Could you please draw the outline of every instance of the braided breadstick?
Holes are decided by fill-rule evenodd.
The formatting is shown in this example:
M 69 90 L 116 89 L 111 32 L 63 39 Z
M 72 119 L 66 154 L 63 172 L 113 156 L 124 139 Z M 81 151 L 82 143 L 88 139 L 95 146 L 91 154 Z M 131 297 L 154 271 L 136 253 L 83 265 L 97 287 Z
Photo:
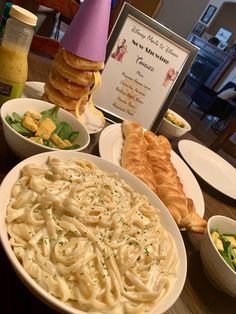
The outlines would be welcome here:
M 179 227 L 188 229 L 200 233 L 204 232 L 206 225 L 206 221 L 199 216 L 196 212 L 194 204 L 192 200 L 186 197 L 183 186 L 171 161 L 171 148 L 170 144 L 168 145 L 168 140 L 162 136 L 158 136 L 147 130 L 144 134 L 145 139 L 147 142 L 147 154 L 149 159 L 156 184 L 156 193 L 169 210 Z
M 122 126 L 125 139 L 122 153 L 122 157 L 121 162 L 122 166 L 135 175 L 141 180 L 145 183 L 155 192 L 155 185 L 154 180 L 150 166 L 148 162 L 146 151 L 147 149 L 145 140 L 143 134 L 143 129 L 139 124 L 135 122 L 131 123 L 127 122 L 123 122 Z
M 122 123 L 122 128 L 124 136 L 124 143 L 121 162 L 122 166 L 138 177 L 155 192 L 168 209 L 179 227 L 188 229 L 202 234 L 205 231 L 206 221 L 199 216 L 196 212 L 193 201 L 185 195 L 182 184 L 174 167 L 171 161 L 171 146 L 167 138 L 163 136 L 157 136 L 153 133 L 149 131 L 143 132 L 141 125 L 135 122 L 126 122 L 128 121 Z

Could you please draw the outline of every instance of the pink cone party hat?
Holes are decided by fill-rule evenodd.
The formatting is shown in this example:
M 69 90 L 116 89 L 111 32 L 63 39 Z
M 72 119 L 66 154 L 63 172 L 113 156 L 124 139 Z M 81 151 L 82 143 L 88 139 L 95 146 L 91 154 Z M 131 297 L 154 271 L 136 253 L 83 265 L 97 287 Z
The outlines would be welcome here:
M 65 33 L 65 34 L 61 41 L 61 46 L 67 50 L 80 57 L 94 61 L 104 61 L 105 59 L 107 41 L 109 21 L 110 18 L 111 0 L 85 0 L 82 4 Z

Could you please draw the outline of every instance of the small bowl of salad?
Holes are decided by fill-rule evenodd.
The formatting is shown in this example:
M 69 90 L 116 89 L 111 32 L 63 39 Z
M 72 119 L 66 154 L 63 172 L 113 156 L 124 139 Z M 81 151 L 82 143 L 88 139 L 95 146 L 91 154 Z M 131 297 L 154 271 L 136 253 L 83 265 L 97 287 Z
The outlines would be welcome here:
M 202 239 L 201 244 L 200 253 L 204 272 L 209 280 L 218 290 L 227 294 L 236 299 L 236 221 L 226 216 L 217 215 L 211 217 L 208 221 L 207 230 Z
M 189 123 L 182 117 L 171 109 L 168 109 L 163 118 L 160 124 L 158 131 L 158 133 L 165 136 L 169 139 L 170 139 L 183 136 L 183 135 L 191 130 L 191 127 Z
M 18 156 L 23 159 L 36 154 L 44 152 L 60 150 L 64 150 L 83 151 L 89 144 L 90 140 L 90 136 L 86 128 L 75 116 L 63 109 L 55 105 L 41 100 L 28 98 L 17 98 L 5 102 L 0 109 L 0 113 L 3 127 L 4 137 L 10 149 Z

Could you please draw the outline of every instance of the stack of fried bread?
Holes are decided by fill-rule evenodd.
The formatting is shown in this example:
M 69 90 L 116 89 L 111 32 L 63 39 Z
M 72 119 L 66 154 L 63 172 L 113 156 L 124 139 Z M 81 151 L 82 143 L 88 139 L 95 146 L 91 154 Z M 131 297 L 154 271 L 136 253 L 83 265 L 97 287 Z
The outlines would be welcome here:
M 53 61 L 53 65 L 48 80 L 45 85 L 44 92 L 42 99 L 58 105 L 59 106 L 69 111 L 73 114 L 75 114 L 76 108 L 79 104 L 79 113 L 82 114 L 92 86 L 96 83 L 96 73 L 97 73 L 104 68 L 104 62 L 96 61 L 92 61 L 80 57 L 61 47 L 60 47 L 58 52 Z
M 167 138 L 163 136 L 158 136 L 150 131 L 144 131 L 139 123 L 126 121 L 122 123 L 122 128 L 124 136 L 124 142 L 121 165 L 135 175 L 150 187 L 158 196 L 168 209 L 179 227 L 184 228 L 199 233 L 204 233 L 206 226 L 206 221 L 197 214 L 193 201 L 185 195 L 182 184 L 174 167 L 171 161 L 171 146 Z

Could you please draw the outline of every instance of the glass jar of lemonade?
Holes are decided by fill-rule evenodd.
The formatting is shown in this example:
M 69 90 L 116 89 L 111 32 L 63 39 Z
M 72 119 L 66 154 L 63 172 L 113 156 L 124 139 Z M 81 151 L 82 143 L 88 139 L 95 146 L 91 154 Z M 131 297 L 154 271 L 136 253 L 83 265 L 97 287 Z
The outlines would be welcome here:
M 27 80 L 28 70 L 28 53 L 34 32 L 33 28 L 37 22 L 37 17 L 27 10 L 16 5 L 12 5 L 10 12 L 10 17 L 7 21 L 0 49 L 0 105 L 9 99 L 21 97 L 24 87 L 25 81 Z

